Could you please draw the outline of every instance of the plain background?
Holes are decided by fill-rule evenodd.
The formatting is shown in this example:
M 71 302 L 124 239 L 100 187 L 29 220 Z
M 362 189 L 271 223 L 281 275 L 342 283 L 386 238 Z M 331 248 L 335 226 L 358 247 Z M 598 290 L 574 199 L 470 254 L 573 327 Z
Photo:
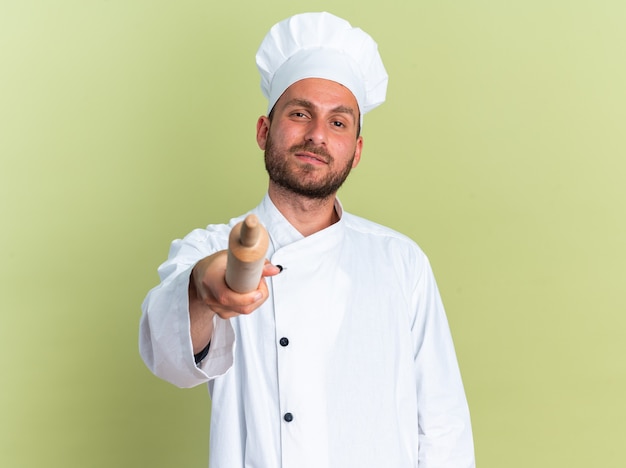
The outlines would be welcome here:
M 194 228 L 225 221 L 258 204 L 268 183 L 254 136 L 256 118 L 266 111 L 254 62 L 255 51 L 270 25 L 296 12 L 327 9 L 369 32 L 377 41 L 390 77 L 387 103 L 365 117 L 363 160 L 339 194 L 347 210 L 403 231 L 418 242 L 431 259 L 448 313 L 472 413 L 478 467 L 623 467 L 626 411 L 625 269 L 626 239 L 626 2 L 618 0 L 317 1 L 241 2 L 137 0 L 0 0 L 0 360 L 0 465 L 4 467 L 206 467 L 210 402 L 205 386 L 183 391 L 153 377 L 139 360 L 137 330 L 143 296 L 157 283 L 156 267 L 165 259 L 171 241 Z

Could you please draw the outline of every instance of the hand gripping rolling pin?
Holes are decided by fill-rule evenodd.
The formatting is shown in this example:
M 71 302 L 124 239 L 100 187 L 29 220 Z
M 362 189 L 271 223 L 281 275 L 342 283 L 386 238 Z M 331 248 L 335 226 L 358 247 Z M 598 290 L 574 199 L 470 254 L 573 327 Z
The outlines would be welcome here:
M 267 231 L 254 214 L 249 214 L 244 220 L 233 227 L 230 234 L 225 281 L 232 290 L 241 293 L 251 292 L 257 288 L 261 279 L 262 272 L 269 243 L 269 237 Z

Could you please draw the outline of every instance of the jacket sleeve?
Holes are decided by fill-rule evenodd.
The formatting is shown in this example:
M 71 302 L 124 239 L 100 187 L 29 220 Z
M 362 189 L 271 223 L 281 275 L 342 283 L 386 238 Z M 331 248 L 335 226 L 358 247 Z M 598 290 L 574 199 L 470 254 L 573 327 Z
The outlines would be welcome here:
M 191 340 L 188 297 L 189 278 L 194 265 L 203 258 L 225 247 L 223 232 L 212 232 L 208 230 L 195 230 L 183 239 L 174 241 L 171 246 L 167 261 L 158 268 L 161 283 L 151 290 L 143 302 L 139 334 L 139 348 L 141 356 L 148 368 L 157 376 L 181 388 L 189 388 L 208 381 L 224 373 L 232 366 L 235 341 L 233 329 L 229 321 L 215 317 L 214 330 L 208 355 L 199 365 L 195 364 Z
M 475 468 L 473 440 L 469 410 L 447 318 L 432 271 L 427 259 L 424 256 L 421 271 L 414 293 L 414 302 L 417 306 L 412 329 L 415 346 L 415 354 L 414 358 L 418 393 L 419 468 Z

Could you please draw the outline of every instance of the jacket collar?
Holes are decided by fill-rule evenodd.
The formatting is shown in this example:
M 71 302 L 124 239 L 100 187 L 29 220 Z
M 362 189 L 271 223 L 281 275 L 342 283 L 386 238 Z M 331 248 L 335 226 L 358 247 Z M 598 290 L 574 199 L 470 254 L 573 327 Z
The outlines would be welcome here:
M 337 240 L 343 236 L 338 235 L 343 232 L 345 228 L 344 214 L 341 202 L 337 198 L 335 201 L 335 209 L 339 217 L 339 221 L 331 226 L 309 236 L 305 237 L 293 226 L 289 222 L 276 207 L 270 198 L 266 193 L 261 203 L 252 211 L 257 215 L 268 231 L 270 238 L 270 250 L 274 252 L 285 247 L 301 241 L 303 247 L 311 242 L 316 244 L 320 242 L 327 245 L 327 242 L 334 244 L 333 240 Z

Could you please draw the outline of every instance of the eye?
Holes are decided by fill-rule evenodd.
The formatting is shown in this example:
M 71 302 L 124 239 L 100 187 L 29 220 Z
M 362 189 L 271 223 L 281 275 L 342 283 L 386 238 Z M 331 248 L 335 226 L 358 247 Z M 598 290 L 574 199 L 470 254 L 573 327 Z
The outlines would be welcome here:
M 296 111 L 291 114 L 293 117 L 300 118 L 307 118 L 307 114 L 303 113 L 305 112 Z
M 343 122 L 339 121 L 333 121 L 332 124 L 334 126 L 340 128 L 346 127 L 346 126 Z

